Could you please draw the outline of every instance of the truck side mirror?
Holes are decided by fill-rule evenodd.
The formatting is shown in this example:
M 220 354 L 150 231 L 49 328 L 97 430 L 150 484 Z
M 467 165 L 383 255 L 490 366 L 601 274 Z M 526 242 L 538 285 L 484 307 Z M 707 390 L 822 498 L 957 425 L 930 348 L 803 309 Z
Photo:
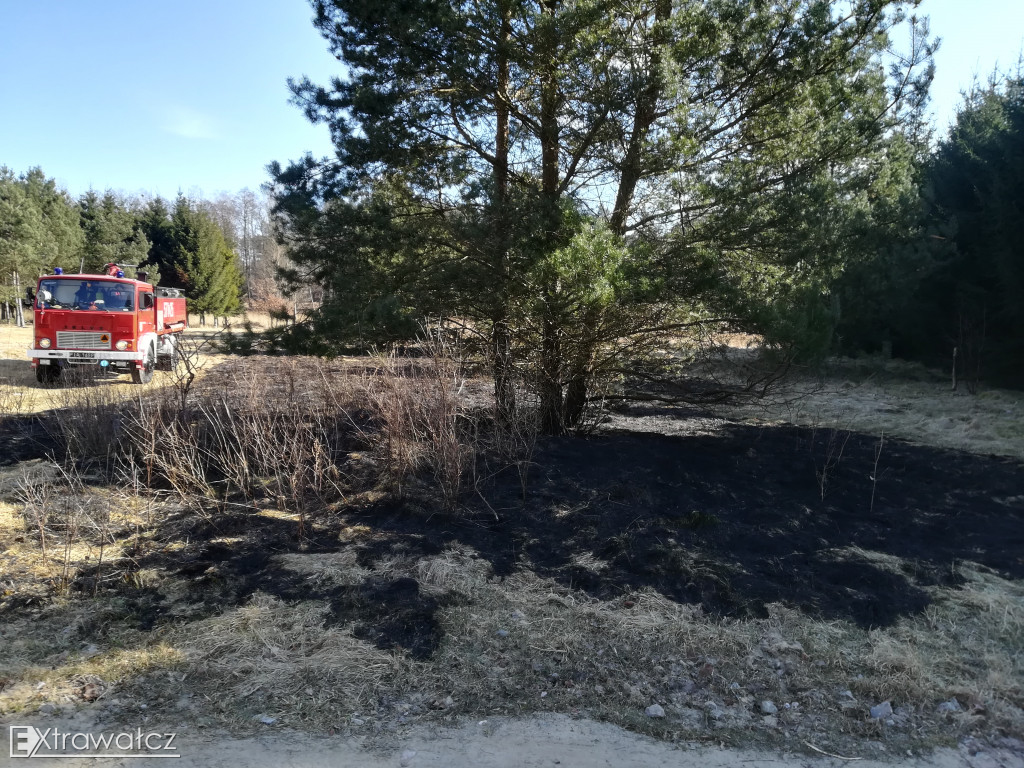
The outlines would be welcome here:
M 34 303 L 36 294 L 35 293 L 35 288 L 31 286 L 25 288 L 25 294 L 29 302 Z

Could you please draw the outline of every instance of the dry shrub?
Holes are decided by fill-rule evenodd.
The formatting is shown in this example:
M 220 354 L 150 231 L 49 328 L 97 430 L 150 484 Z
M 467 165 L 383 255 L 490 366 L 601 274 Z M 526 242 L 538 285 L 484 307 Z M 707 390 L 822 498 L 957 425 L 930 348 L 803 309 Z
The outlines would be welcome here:
M 38 540 L 43 561 L 55 561 L 59 563 L 59 575 L 54 578 L 54 590 L 59 594 L 66 592 L 81 562 L 88 559 L 95 568 L 93 591 L 94 595 L 103 577 L 116 578 L 116 574 L 109 572 L 109 561 L 117 552 L 107 550 L 116 546 L 110 502 L 97 490 L 87 487 L 73 465 L 68 467 L 52 464 L 50 473 L 28 472 L 24 474 L 16 495 L 21 503 L 22 514 L 29 529 Z M 93 549 L 98 550 L 98 557 L 94 557 Z
M 222 379 L 183 393 L 172 388 L 139 403 L 126 426 L 135 463 L 146 468 L 148 480 L 163 478 L 184 500 L 201 502 L 208 498 L 225 498 L 238 492 L 248 501 L 272 497 L 280 507 L 303 515 L 311 498 L 325 501 L 343 495 L 342 478 L 336 461 L 352 442 L 349 412 L 356 408 L 353 399 L 355 389 L 347 378 L 328 375 L 322 361 L 301 358 L 276 361 L 271 369 L 264 365 L 240 365 Z
M 230 696 L 233 710 L 238 713 L 285 712 L 298 717 L 327 721 L 360 708 L 373 700 L 379 688 L 393 683 L 402 665 L 396 657 L 352 637 L 348 630 L 324 625 L 330 610 L 324 603 L 311 601 L 290 605 L 263 593 L 255 593 L 248 604 L 215 617 L 188 625 L 174 632 L 175 640 L 188 657 L 191 676 L 201 675 L 209 690 Z
M 374 357 L 375 370 L 363 378 L 364 392 L 377 427 L 364 433 L 384 470 L 386 480 L 392 492 L 399 497 L 407 495 L 410 481 L 422 472 L 430 473 L 448 511 L 456 510 L 468 476 L 476 463 L 477 439 L 463 399 L 458 395 L 464 380 L 457 364 L 438 344 L 426 344 L 427 357 L 413 359 L 401 358 L 394 352 Z
M 527 399 L 524 392 L 520 392 L 505 418 L 495 418 L 492 442 L 492 450 L 499 460 L 516 469 L 519 478 L 522 501 L 526 501 L 530 472 L 534 465 L 534 457 L 541 428 L 539 403 L 535 399 Z
M 105 466 L 111 466 L 116 457 L 123 434 L 126 416 L 133 410 L 135 404 L 120 397 L 115 388 L 110 386 L 97 386 L 88 382 L 77 382 L 69 381 L 69 385 L 56 391 L 54 395 L 56 410 L 45 422 L 48 430 L 64 447 L 68 457 L 75 461 L 86 463 L 98 462 Z M 83 376 L 79 371 L 69 371 L 68 376 Z
M 211 502 L 240 497 L 250 503 L 270 499 L 278 508 L 299 514 L 301 529 L 312 502 L 322 506 L 344 497 L 353 484 L 381 483 L 399 499 L 419 491 L 431 502 L 440 497 L 443 508 L 453 512 L 476 477 L 477 458 L 485 449 L 479 419 L 470 414 L 470 401 L 464 394 L 463 366 L 437 336 L 422 343 L 425 356 L 403 359 L 395 353 L 377 355 L 359 374 L 346 364 L 314 358 L 250 358 L 198 379 L 201 355 L 197 346 L 182 343 L 180 368 L 165 378 L 169 386 L 140 390 L 135 398 L 126 401 L 111 387 L 66 388 L 57 393 L 63 404 L 51 420 L 54 432 L 76 462 L 99 461 L 111 477 L 129 477 L 147 487 L 168 486 L 197 511 L 207 514 Z M 515 465 L 525 490 L 538 432 L 534 407 L 521 407 L 513 418 L 486 431 L 486 450 L 504 465 Z M 348 477 L 343 473 L 353 451 L 367 449 L 374 461 L 369 477 Z
M 0 418 L 4 418 L 12 416 L 21 416 L 26 410 L 27 404 L 29 400 L 28 391 L 22 386 L 18 386 L 15 382 L 10 382 L 6 379 L 0 379 Z

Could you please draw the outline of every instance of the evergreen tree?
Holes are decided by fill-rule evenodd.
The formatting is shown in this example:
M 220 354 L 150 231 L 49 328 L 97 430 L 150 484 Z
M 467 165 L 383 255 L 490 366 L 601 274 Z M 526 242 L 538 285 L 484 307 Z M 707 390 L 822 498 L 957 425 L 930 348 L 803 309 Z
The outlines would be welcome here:
M 84 241 L 82 267 L 85 272 L 99 273 L 106 263 L 141 265 L 148 257 L 150 245 L 132 210 L 110 190 L 101 197 L 91 190 L 80 198 L 79 203 Z
M 927 182 L 928 136 L 923 136 L 915 143 L 895 144 L 888 165 L 888 172 L 881 180 L 890 193 L 878 196 L 886 204 L 877 204 L 868 225 L 873 240 L 861 258 L 847 261 L 832 293 L 836 321 L 837 349 L 846 353 L 880 353 L 906 355 L 909 350 L 906 340 L 920 329 L 920 310 L 913 298 L 921 283 L 943 260 L 951 230 L 949 224 L 936 216 L 934 196 Z
M 42 261 L 41 255 L 46 238 L 42 214 L 35 202 L 29 198 L 24 188 L 6 167 L 0 169 L 0 297 L 9 320 L 13 318 L 10 310 L 15 308 L 18 326 L 25 325 L 20 306 L 23 276 L 32 274 L 41 267 Z
M 175 252 L 171 212 L 165 200 L 158 196 L 151 199 L 138 216 L 140 226 L 150 244 L 149 254 L 143 265 L 151 272 L 153 281 L 159 280 L 160 284 L 167 287 L 184 288 L 174 264 Z
M 40 168 L 32 168 L 20 178 L 28 198 L 34 202 L 42 217 L 45 234 L 40 253 L 43 269 L 59 266 L 66 268 L 77 267 L 83 246 L 84 239 L 79 212 L 72 198 L 64 191 L 58 188 L 55 181 L 47 178 Z
M 0 283 L 3 287 L 3 299 L 7 307 L 15 309 L 19 326 L 24 324 L 21 300 L 25 286 L 31 286 L 39 274 L 55 266 L 66 266 L 77 261 L 82 241 L 77 210 L 66 194 L 57 188 L 54 181 L 46 178 L 40 169 L 34 168 L 17 178 L 8 168 L 0 168 Z
M 240 291 L 242 280 L 235 253 L 228 246 L 224 234 L 210 213 L 182 196 L 178 197 L 171 220 L 173 251 L 171 266 L 177 283 L 183 287 L 189 300 L 189 310 L 200 315 L 201 323 L 205 323 L 206 315 L 211 314 L 215 318 L 235 314 L 240 307 Z
M 664 339 L 697 326 L 757 331 L 777 350 L 820 349 L 830 343 L 831 286 L 847 264 L 877 247 L 872 224 L 903 188 L 886 182 L 893 144 L 918 131 L 930 73 L 926 28 L 913 21 L 906 67 L 887 80 L 883 67 L 892 29 L 905 20 L 897 2 L 862 0 L 842 4 L 825 0 L 741 1 L 486 0 L 482 2 L 365 3 L 360 0 L 313 0 L 317 25 L 348 74 L 325 88 L 304 80 L 293 87 L 308 116 L 331 126 L 338 157 L 274 167 L 277 216 L 296 266 L 290 276 L 319 279 L 330 289 L 326 310 L 303 330 L 339 344 L 405 332 L 412 319 L 448 314 L 471 318 L 473 330 L 487 335 L 500 414 L 514 406 L 514 377 L 522 374 L 540 396 L 545 428 L 554 433 L 578 424 L 595 384 L 618 375 L 647 376 Z
M 947 137 L 940 144 L 932 160 L 927 180 L 934 198 L 936 223 L 945 227 L 949 246 L 941 251 L 939 262 L 923 282 L 915 306 L 916 322 L 908 323 L 907 346 L 910 352 L 934 362 L 951 360 L 955 348 L 961 375 L 973 385 L 982 373 L 1007 384 L 1024 385 L 1024 231 L 1019 224 L 1024 218 L 1024 77 L 1019 73 L 1011 78 L 994 75 L 985 87 L 976 87 L 968 94 Z

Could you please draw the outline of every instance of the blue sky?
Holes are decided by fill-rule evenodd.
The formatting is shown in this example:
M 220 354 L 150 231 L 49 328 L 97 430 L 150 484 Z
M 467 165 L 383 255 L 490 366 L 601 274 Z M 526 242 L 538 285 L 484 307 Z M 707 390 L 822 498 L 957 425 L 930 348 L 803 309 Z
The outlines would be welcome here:
M 285 78 L 306 75 L 321 83 L 340 71 L 311 22 L 312 11 L 305 0 L 100 0 L 0 1 L 0 163 L 20 172 L 37 165 L 73 194 L 110 188 L 131 194 L 145 192 L 173 197 L 179 190 L 208 197 L 248 187 L 255 190 L 267 179 L 265 167 L 269 161 L 295 159 L 308 150 L 319 156 L 331 151 L 325 126 L 309 125 L 298 108 L 291 106 Z M 1013 67 L 1024 42 L 1024 3 L 1019 0 L 925 0 L 918 12 L 931 17 L 932 34 L 944 39 L 936 59 L 937 75 L 932 94 L 936 126 L 943 131 L 952 119 L 961 90 L 969 86 L 973 76 L 986 77 L 997 63 L 1003 68 Z
M 307 149 L 323 155 L 330 150 L 326 127 L 310 125 L 298 108 L 290 105 L 286 77 L 306 74 L 324 81 L 338 66 L 311 23 L 312 11 L 305 0 L 51 0 L 47 2 L 0 0 L 0 163 L 20 172 L 36 164 L 76 195 L 89 188 L 158 193 L 166 197 L 199 191 L 208 198 L 223 190 L 255 189 L 266 180 L 265 164 L 299 157 Z

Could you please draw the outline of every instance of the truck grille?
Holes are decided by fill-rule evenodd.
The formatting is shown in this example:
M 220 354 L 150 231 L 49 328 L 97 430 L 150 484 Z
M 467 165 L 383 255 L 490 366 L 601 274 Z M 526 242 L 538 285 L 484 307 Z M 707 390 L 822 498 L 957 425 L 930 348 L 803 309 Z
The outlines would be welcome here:
M 57 347 L 68 349 L 111 349 L 111 333 L 107 332 L 57 331 Z

